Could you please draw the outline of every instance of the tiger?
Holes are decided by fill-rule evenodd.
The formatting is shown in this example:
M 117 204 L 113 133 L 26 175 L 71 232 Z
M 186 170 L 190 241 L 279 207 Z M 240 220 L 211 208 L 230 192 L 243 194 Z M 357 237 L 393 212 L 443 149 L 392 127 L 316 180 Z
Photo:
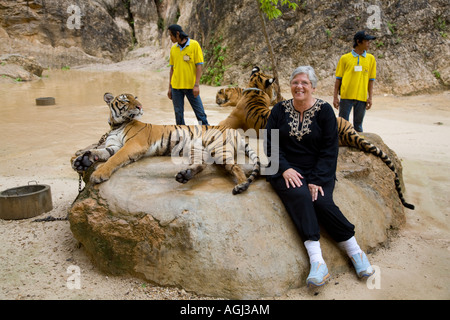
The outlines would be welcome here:
M 252 71 L 248 85 L 253 90 L 244 91 L 243 96 L 236 107 L 227 118 L 220 122 L 219 125 L 244 130 L 255 129 L 258 137 L 260 133 L 260 129 L 265 129 L 271 111 L 269 107 L 270 100 L 264 90 L 267 86 L 276 80 L 268 75 L 262 73 L 257 66 Z M 403 206 L 414 211 L 415 206 L 406 202 L 401 189 L 400 180 L 396 169 L 392 161 L 387 154 L 376 146 L 359 135 L 350 122 L 341 117 L 337 117 L 337 121 L 339 140 L 339 146 L 343 146 L 354 147 L 364 152 L 373 154 L 381 159 L 394 173 L 394 180 L 396 190 Z
M 239 87 L 230 87 L 228 88 L 223 88 L 219 89 L 216 95 L 216 103 L 221 107 L 236 106 L 239 101 L 242 97 L 244 89 Z M 272 90 L 269 89 L 264 91 L 269 95 L 271 101 L 270 104 L 272 106 L 278 102 L 276 94 L 272 86 Z M 280 101 L 285 100 L 281 95 Z
M 226 119 L 222 120 L 218 125 L 238 129 L 246 130 L 251 129 L 255 129 L 257 134 L 259 134 L 259 129 L 264 129 L 266 125 L 270 112 L 269 106 L 271 102 L 271 94 L 272 90 L 271 86 L 275 82 L 275 78 L 272 77 L 261 72 L 260 68 L 256 66 L 252 70 L 248 86 L 243 92 L 242 97 L 236 106 Z
M 223 88 L 219 89 L 216 95 L 216 103 L 221 107 L 236 106 L 237 102 L 241 98 L 243 89 L 239 87 L 230 87 L 228 88 Z
M 110 93 L 104 93 L 104 100 L 108 106 L 110 112 L 108 121 L 110 128 L 105 141 L 99 141 L 100 146 L 82 152 L 72 158 L 72 168 L 79 173 L 86 172 L 91 165 L 99 161 L 104 162 L 97 166 L 89 178 L 93 184 L 98 184 L 108 180 L 114 172 L 120 168 L 145 156 L 171 156 L 190 155 L 190 165 L 185 169 L 178 172 L 175 177 L 177 182 L 186 183 L 203 170 L 209 162 L 222 165 L 237 181 L 232 191 L 233 194 L 239 194 L 247 190 L 249 186 L 260 174 L 260 159 L 256 153 L 244 139 L 237 130 L 220 126 L 192 125 L 156 125 L 142 122 L 138 120 L 143 114 L 143 107 L 134 95 L 126 93 L 115 97 Z M 235 159 L 239 152 L 247 156 L 253 166 L 248 178 Z M 197 160 L 200 154 L 201 161 Z

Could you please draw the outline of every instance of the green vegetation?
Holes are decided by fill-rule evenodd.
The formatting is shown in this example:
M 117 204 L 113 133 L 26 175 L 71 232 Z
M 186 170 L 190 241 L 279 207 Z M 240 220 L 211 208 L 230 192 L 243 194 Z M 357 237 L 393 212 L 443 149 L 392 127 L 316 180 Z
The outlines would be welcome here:
M 439 34 L 444 38 L 448 37 L 447 36 L 446 30 L 447 28 L 446 24 L 446 20 L 441 17 L 438 17 L 437 21 L 435 23 L 436 28 L 439 30 Z
M 282 12 L 277 7 L 279 0 L 259 0 L 260 4 L 261 4 L 260 8 L 268 18 L 270 20 L 276 19 L 277 18 L 282 15 Z M 294 10 L 295 11 L 298 7 L 297 1 L 280 0 L 282 6 L 283 5 L 288 5 L 290 9 Z
M 70 66 L 63 66 L 61 69 L 61 70 L 66 71 L 70 70 Z
M 222 84 L 223 78 L 226 68 L 224 63 L 226 58 L 226 52 L 227 48 L 220 43 L 224 40 L 221 35 L 218 39 L 212 38 L 209 43 L 208 49 L 204 49 L 206 63 L 203 72 L 200 82 L 204 84 L 219 86 Z
M 380 40 L 377 40 L 376 42 L 375 40 L 375 44 L 377 48 L 383 47 L 384 46 L 384 42 Z
M 396 24 L 388 22 L 387 21 L 388 28 L 392 34 L 393 35 L 397 34 L 396 33 Z
M 441 77 L 441 76 L 438 70 L 435 70 L 432 72 L 435 77 L 435 78 L 439 80 Z

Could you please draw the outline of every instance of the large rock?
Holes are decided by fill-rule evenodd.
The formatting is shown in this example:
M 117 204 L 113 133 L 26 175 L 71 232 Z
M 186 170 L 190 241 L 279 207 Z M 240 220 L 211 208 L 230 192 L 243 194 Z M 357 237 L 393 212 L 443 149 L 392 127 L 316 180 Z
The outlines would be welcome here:
M 110 61 L 122 61 L 128 48 L 132 44 L 130 31 L 117 22 L 107 10 L 108 6 L 102 6 L 93 1 L 49 0 L 30 1 L 24 0 L 12 1 L 0 0 L 0 51 L 7 53 L 19 53 L 34 56 L 39 63 L 46 67 L 60 67 L 91 62 Z
M 222 85 L 231 84 L 242 86 L 247 84 L 249 71 L 255 64 L 267 70 L 272 64 L 263 34 L 255 0 L 235 0 L 221 1 L 199 0 L 168 0 L 164 1 L 136 0 L 86 0 L 82 1 L 64 0 L 0 0 L 0 52 L 15 53 L 32 56 L 44 67 L 59 68 L 66 66 L 72 67 L 91 63 L 102 64 L 121 61 L 129 56 L 129 50 L 145 46 L 164 51 L 167 59 L 172 44 L 166 29 L 172 23 L 179 23 L 189 35 L 201 43 L 205 56 L 205 68 L 220 69 L 216 63 L 223 60 L 223 65 L 227 66 L 223 78 Z M 409 94 L 440 89 L 448 89 L 450 85 L 450 69 L 448 65 L 450 49 L 448 0 L 362 1 L 329 0 L 325 1 L 303 1 L 296 11 L 290 10 L 287 5 L 281 6 L 282 17 L 267 22 L 267 28 L 277 62 L 280 85 L 289 88 L 288 79 L 293 69 L 300 65 L 310 65 L 314 67 L 320 80 L 319 93 L 326 95 L 332 94 L 335 80 L 334 73 L 340 56 L 351 50 L 353 42 L 352 38 L 356 31 L 366 29 L 377 36 L 369 51 L 376 57 L 378 66 L 376 88 L 376 93 Z M 148 55 L 148 59 L 154 59 L 154 55 Z M 165 58 L 158 59 L 167 63 Z
M 0 78 L 7 78 L 18 81 L 27 81 L 40 79 L 42 75 L 43 70 L 42 66 L 37 63 L 33 57 L 25 57 L 21 55 L 9 54 L 0 55 Z
M 185 165 L 173 163 L 168 156 L 143 159 L 117 171 L 108 182 L 95 186 L 87 185 L 71 207 L 69 214 L 70 226 L 74 235 L 83 245 L 95 264 L 105 272 L 115 274 L 130 274 L 163 286 L 176 286 L 200 294 L 238 299 L 255 298 L 280 295 L 289 289 L 304 285 L 309 269 L 309 261 L 303 245 L 284 207 L 265 179 L 259 178 L 244 194 L 232 195 L 233 182 L 219 167 L 210 166 L 187 184 L 176 183 L 174 176 Z M 393 174 L 381 160 L 372 155 L 341 146 L 335 200 L 345 214 L 356 226 L 356 236 L 362 248 L 369 252 L 387 241 L 392 231 L 399 228 L 404 221 L 404 212 L 394 187 Z M 342 272 L 351 268 L 347 257 L 323 231 L 322 246 L 325 259 L 332 273 Z M 394 153 L 381 143 L 383 148 L 400 164 Z

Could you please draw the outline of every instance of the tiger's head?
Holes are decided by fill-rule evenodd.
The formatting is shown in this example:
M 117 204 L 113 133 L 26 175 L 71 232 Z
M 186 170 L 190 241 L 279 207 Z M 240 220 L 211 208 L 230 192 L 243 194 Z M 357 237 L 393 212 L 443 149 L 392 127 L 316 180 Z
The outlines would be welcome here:
M 223 104 L 230 100 L 229 97 L 229 90 L 225 90 L 229 88 L 223 88 L 219 90 L 216 95 L 216 103 L 219 105 Z
M 252 70 L 252 71 L 249 82 L 248 83 L 248 88 L 256 88 L 261 90 L 268 94 L 271 99 L 272 99 L 273 93 L 273 89 L 272 85 L 275 81 L 275 79 L 270 76 L 263 73 L 261 71 L 259 67 L 255 66 Z
M 121 94 L 115 97 L 110 93 L 105 93 L 104 100 L 109 107 L 110 111 L 110 116 L 108 122 L 111 126 L 120 124 L 136 119 L 140 118 L 143 114 L 143 109 L 141 104 L 134 95 L 128 94 Z
M 222 105 L 228 102 L 236 104 L 239 99 L 241 98 L 242 94 L 242 88 L 236 87 L 232 87 L 228 88 L 223 88 L 218 91 L 216 95 L 216 103 L 221 106 Z

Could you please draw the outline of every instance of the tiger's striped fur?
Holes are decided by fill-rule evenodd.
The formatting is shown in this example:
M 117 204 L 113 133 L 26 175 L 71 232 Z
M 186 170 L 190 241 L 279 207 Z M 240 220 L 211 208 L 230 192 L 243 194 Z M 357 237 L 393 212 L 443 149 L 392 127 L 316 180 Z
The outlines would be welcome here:
M 224 107 L 232 106 L 236 106 L 240 98 L 241 98 L 243 89 L 239 87 L 231 87 L 229 88 L 223 88 L 219 89 L 216 95 L 216 102 L 219 106 Z
M 263 90 L 267 87 L 268 83 L 273 83 L 274 79 L 260 72 L 259 68 L 255 67 L 252 71 L 248 85 L 249 88 L 255 88 L 260 90 L 251 90 L 244 92 L 243 96 L 236 107 L 225 120 L 218 124 L 236 129 L 240 128 L 246 130 L 251 129 L 255 129 L 258 136 L 259 130 L 264 129 L 266 125 L 271 112 L 269 105 L 270 101 L 267 95 Z M 353 127 L 350 122 L 338 116 L 337 120 L 339 140 L 339 146 L 345 146 L 354 147 L 364 152 L 373 154 L 378 157 L 393 171 L 395 175 L 394 179 L 396 190 L 403 205 L 410 209 L 414 209 L 414 205 L 407 203 L 404 198 L 401 188 L 399 176 L 394 165 L 388 155 L 377 147 L 359 135 Z
M 255 129 L 257 134 L 259 134 L 259 129 L 264 129 L 266 125 L 270 112 L 269 106 L 271 101 L 271 98 L 267 92 L 272 90 L 271 87 L 275 80 L 275 79 L 261 72 L 259 68 L 255 67 L 252 71 L 247 89 L 243 90 L 243 94 L 236 107 L 225 120 L 221 121 L 219 125 L 237 129 L 239 128 L 244 130 Z
M 221 107 L 236 106 L 243 95 L 245 89 L 238 87 L 232 87 L 228 88 L 220 88 L 216 94 L 216 103 Z M 276 93 L 272 85 L 277 85 L 274 83 L 270 83 L 268 87 L 264 91 L 269 96 L 270 100 L 270 105 L 272 106 L 277 103 L 277 98 Z M 285 99 L 282 97 L 280 97 L 280 101 Z M 254 70 L 256 70 L 256 66 Z
M 258 156 L 240 134 L 238 130 L 219 126 L 157 125 L 142 122 L 137 120 L 143 113 L 141 103 L 131 94 L 122 94 L 116 97 L 107 92 L 103 98 L 110 108 L 109 122 L 111 129 L 106 139 L 105 146 L 100 148 L 94 148 L 73 159 L 72 166 L 74 170 L 81 172 L 86 170 L 93 163 L 97 161 L 107 161 L 99 165 L 91 175 L 90 180 L 94 183 L 100 183 L 109 179 L 114 172 L 120 168 L 145 156 L 171 156 L 190 155 L 190 166 L 176 174 L 176 180 L 181 183 L 186 183 L 205 168 L 208 163 L 220 164 L 237 179 L 237 185 L 232 189 L 234 195 L 245 191 L 260 173 L 260 161 Z M 247 177 L 242 169 L 235 159 L 239 152 L 244 152 L 249 159 L 253 167 L 251 174 Z

